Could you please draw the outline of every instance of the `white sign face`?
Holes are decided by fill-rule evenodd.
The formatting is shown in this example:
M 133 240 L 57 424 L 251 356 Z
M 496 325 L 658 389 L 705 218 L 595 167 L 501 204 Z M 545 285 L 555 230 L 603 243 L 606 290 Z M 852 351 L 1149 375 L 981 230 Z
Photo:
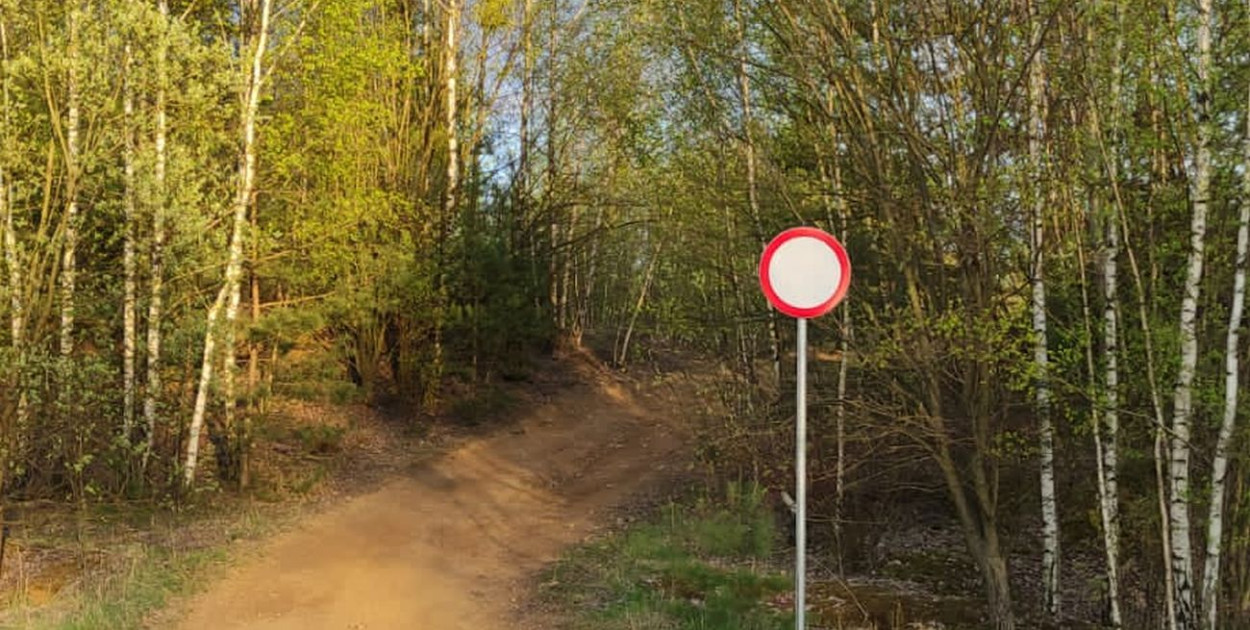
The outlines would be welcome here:
M 850 261 L 841 243 L 831 235 L 816 228 L 800 227 L 787 230 L 776 237 L 767 246 L 761 258 L 759 272 L 761 287 L 769 302 L 780 311 L 790 316 L 802 319 L 819 317 L 835 307 L 845 296 L 851 277 Z
M 768 272 L 769 282 L 779 299 L 798 309 L 815 309 L 832 299 L 840 286 L 842 275 L 842 266 L 835 253 L 825 241 L 809 236 L 800 236 L 786 241 L 774 252 Z

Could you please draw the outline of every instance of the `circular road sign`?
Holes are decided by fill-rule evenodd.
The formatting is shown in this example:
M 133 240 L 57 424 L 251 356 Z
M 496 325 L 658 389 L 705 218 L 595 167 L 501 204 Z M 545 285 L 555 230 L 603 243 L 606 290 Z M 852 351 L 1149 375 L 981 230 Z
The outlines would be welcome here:
M 835 237 L 819 229 L 808 227 L 797 227 L 782 232 L 769 243 L 763 253 L 759 267 L 759 276 L 762 289 L 769 302 L 782 313 L 796 318 L 807 319 L 821 316 L 833 309 L 845 296 L 851 277 L 851 265 L 845 249 Z

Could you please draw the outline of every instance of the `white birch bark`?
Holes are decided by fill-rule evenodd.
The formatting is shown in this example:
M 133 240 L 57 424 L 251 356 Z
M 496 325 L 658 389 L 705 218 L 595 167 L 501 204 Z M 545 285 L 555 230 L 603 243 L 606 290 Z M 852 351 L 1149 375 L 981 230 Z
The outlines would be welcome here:
M 67 9 L 66 16 L 69 39 L 67 54 L 67 119 L 65 155 L 66 167 L 66 224 L 61 264 L 59 353 L 63 362 L 67 362 L 73 351 L 73 335 L 75 319 L 76 267 L 76 252 L 78 237 L 79 210 L 78 203 L 79 151 L 80 104 L 78 78 L 77 24 L 79 7 L 75 0 Z M 67 384 L 61 384 L 61 396 L 67 391 Z
M 1051 415 L 1051 402 L 1044 266 L 1044 252 L 1045 162 L 1043 141 L 1045 132 L 1044 113 L 1045 76 L 1041 50 L 1042 27 L 1037 17 L 1033 17 L 1032 40 L 1036 55 L 1031 65 L 1028 84 L 1029 100 L 1029 131 L 1028 148 L 1034 184 L 1031 221 L 1032 289 L 1032 330 L 1034 337 L 1034 372 L 1035 406 L 1039 421 L 1041 509 L 1043 524 L 1043 553 L 1042 557 L 1043 613 L 1057 620 L 1061 611 L 1061 597 L 1059 588 L 1060 554 L 1058 514 L 1054 472 L 1054 433 Z
M 1099 480 L 1100 516 L 1102 520 L 1107 583 L 1108 615 L 1111 626 L 1117 629 L 1123 625 L 1119 601 L 1119 534 L 1120 530 L 1118 485 L 1119 383 L 1119 346 L 1118 258 L 1120 246 L 1119 227 L 1113 213 L 1105 219 L 1105 237 L 1102 263 L 1103 267 L 1104 406 L 1100 419 L 1095 418 Z M 1119 144 L 1120 100 L 1123 76 L 1123 5 L 1118 1 L 1115 6 L 1116 28 L 1111 90 L 1113 146 L 1110 157 L 1106 160 L 1108 176 L 1118 191 L 1120 155 Z M 1100 139 L 1102 130 L 1096 130 Z
M 837 458 L 835 464 L 835 496 L 834 523 L 836 542 L 838 546 L 838 570 L 841 575 L 843 571 L 842 534 L 843 510 L 845 502 L 846 440 L 847 395 L 849 372 L 849 354 L 853 332 L 850 310 L 844 306 L 840 312 L 841 336 L 839 343 L 840 356 L 838 376 L 836 388 L 837 400 L 835 411 L 835 446 Z M 848 223 L 848 211 L 843 186 L 842 173 L 836 151 L 831 160 L 832 183 L 834 199 L 840 226 L 839 236 L 845 244 L 849 234 Z M 832 136 L 836 150 L 836 131 Z
M 457 130 L 458 126 L 458 96 L 457 92 L 458 80 L 458 31 L 461 12 L 459 0 L 449 0 L 447 5 L 446 42 L 444 65 L 446 101 L 447 146 L 448 150 L 447 179 L 447 190 L 445 198 L 445 220 L 452 220 L 458 205 L 459 183 L 459 142 Z
M 214 352 L 216 348 L 218 319 L 227 294 L 227 286 L 223 285 L 208 313 L 202 360 L 198 387 L 194 404 L 192 420 L 189 429 L 184 466 L 184 485 L 190 486 L 194 480 L 198 460 L 199 448 L 212 377 Z
M 1210 199 L 1212 123 L 1210 117 L 1210 99 L 1211 37 L 1213 9 L 1211 0 L 1200 0 L 1198 34 L 1198 91 L 1195 106 L 1198 128 L 1196 153 L 1194 161 L 1193 210 L 1187 268 L 1180 314 L 1180 366 L 1175 387 L 1169 465 L 1170 497 L 1170 523 L 1174 582 L 1176 626 L 1181 630 L 1193 630 L 1199 623 L 1194 604 L 1193 563 L 1190 535 L 1190 482 L 1189 478 L 1192 401 L 1192 389 L 1198 353 L 1196 319 L 1203 272 L 1207 216 Z
M 132 439 L 135 417 L 136 385 L 136 362 L 137 308 L 136 304 L 137 274 L 135 251 L 135 239 L 136 235 L 134 105 L 133 84 L 133 57 L 131 45 L 127 43 L 124 48 L 123 75 L 123 207 L 124 215 L 123 238 L 123 413 L 123 439 L 128 445 Z
M 256 165 L 256 122 L 262 85 L 272 0 L 258 0 L 259 22 L 251 51 L 250 69 L 244 81 L 241 116 L 242 136 L 238 178 L 233 208 L 233 220 L 224 285 L 209 313 L 201 375 L 192 421 L 184 472 L 184 481 L 189 486 L 194 480 L 199 439 L 202 430 L 212 376 L 213 352 L 217 335 L 216 318 L 225 302 L 223 329 L 224 372 L 223 379 L 226 391 L 227 428 L 234 403 L 232 399 L 234 363 L 233 356 L 234 328 L 240 303 L 244 234 L 247 221 L 247 211 L 254 190 Z
M 1103 400 L 1091 408 L 1091 415 L 1095 452 L 1096 478 L 1103 537 L 1108 606 L 1108 620 L 1114 629 L 1122 626 L 1118 597 L 1118 524 L 1111 511 L 1118 510 L 1118 503 L 1113 492 L 1109 492 L 1107 485 L 1105 443 L 1103 428 L 1105 414 L 1114 413 L 1118 403 L 1118 316 L 1119 308 L 1114 282 L 1102 286 L 1107 301 L 1104 311 L 1103 332 L 1113 345 L 1104 347 L 1105 375 L 1107 379 L 1106 390 L 1100 390 L 1093 349 L 1094 331 L 1088 285 L 1085 275 L 1086 261 L 1083 244 L 1078 239 L 1077 253 L 1081 275 L 1080 281 L 1084 330 L 1088 340 L 1084 348 L 1090 391 L 1096 396 L 1103 396 Z M 1103 280 L 1117 276 L 1114 267 L 1109 274 L 1106 267 L 1108 258 L 1114 263 L 1113 249 L 1102 243 Z M 1087 225 L 1094 211 L 1087 205 L 1078 220 L 1081 225 Z M 1113 214 L 1107 217 L 1107 231 L 1117 230 Z M 1094 132 L 1100 131 L 1095 124 Z
M 766 244 L 766 236 L 763 231 L 759 199 L 757 154 L 753 130 L 753 112 L 751 100 L 751 82 L 748 69 L 746 28 L 745 18 L 742 14 L 741 0 L 735 0 L 734 5 L 735 18 L 738 26 L 739 48 L 737 70 L 746 167 L 748 202 L 748 207 L 756 234 L 762 249 Z M 771 359 L 773 365 L 774 383 L 779 386 L 781 381 L 780 342 L 776 311 L 770 308 L 767 312 Z
M 0 51 L 3 55 L 3 66 L 0 70 L 0 94 L 3 110 L 0 114 L 0 184 L 0 215 L 4 216 L 3 236 L 4 256 L 9 282 L 10 331 L 15 363 L 12 385 L 19 391 L 15 418 L 19 450 L 26 433 L 27 399 L 23 383 L 22 372 L 25 354 L 24 330 L 25 326 L 25 305 L 23 299 L 23 277 L 10 194 L 10 186 L 7 168 L 10 152 L 9 136 L 10 122 L 9 61 L 7 31 L 7 16 L 0 17 Z
M 564 333 L 558 327 L 558 292 L 559 286 L 557 274 L 558 264 L 557 257 L 559 228 L 557 211 L 553 194 L 557 187 L 557 140 L 558 90 L 556 73 L 549 67 L 546 120 L 547 118 L 546 163 L 545 167 L 546 189 L 544 193 L 546 198 L 545 211 L 548 215 L 548 258 L 547 262 L 548 292 L 548 300 L 552 322 L 557 325 L 557 332 Z M 559 21 L 561 9 L 559 0 L 551 2 L 551 21 L 548 34 L 548 53 L 549 65 L 554 66 L 559 46 Z
M 158 0 L 158 9 L 161 19 L 156 55 L 157 82 L 155 103 L 154 166 L 155 204 L 152 211 L 152 239 L 149 264 L 149 297 L 147 326 L 146 383 L 143 409 L 146 428 L 144 456 L 148 457 L 152 449 L 158 414 L 158 405 L 162 386 L 160 370 L 161 358 L 161 320 L 163 307 L 164 249 L 166 236 L 165 223 L 168 200 L 166 176 L 167 164 L 167 122 L 166 97 L 169 14 L 167 0 Z
M 1117 288 L 1118 280 L 1117 260 L 1119 248 L 1118 227 L 1113 219 L 1109 219 L 1106 226 L 1105 249 L 1103 257 L 1103 278 L 1104 304 L 1103 326 L 1104 346 L 1104 405 L 1095 438 L 1098 442 L 1100 477 L 1100 515 L 1102 521 L 1108 590 L 1109 620 L 1113 627 L 1120 627 L 1122 623 L 1119 601 L 1119 528 L 1118 461 L 1119 403 L 1118 342 L 1119 328 Z
M 459 163 L 460 155 L 458 131 L 459 112 L 458 107 L 458 83 L 459 31 L 461 16 L 461 0 L 449 0 L 446 6 L 446 46 L 444 52 L 444 75 L 448 156 L 446 193 L 444 200 L 443 216 L 439 228 L 439 243 L 437 293 L 437 310 L 435 315 L 433 349 L 434 353 L 432 374 L 427 385 L 426 402 L 432 402 L 437 394 L 443 371 L 443 346 L 444 310 L 447 300 L 443 269 L 446 264 L 443 241 L 447 236 L 449 222 L 453 221 L 459 201 L 460 185 Z
M 519 248 L 519 243 L 515 242 L 515 237 L 528 212 L 530 136 L 529 122 L 533 105 L 533 41 L 532 30 L 533 0 L 524 0 L 522 20 L 522 91 L 519 118 L 519 148 L 517 172 L 515 178 L 515 224 L 511 226 L 513 241 L 509 244 L 515 248 Z
M 838 575 L 844 574 L 842 532 L 845 491 L 845 439 L 846 401 L 849 373 L 849 356 L 852 331 L 852 323 L 849 309 L 843 307 L 839 314 L 840 335 L 839 346 L 840 355 L 836 391 L 836 404 L 834 409 L 835 431 L 835 496 L 833 524 Z M 831 86 L 825 90 L 821 103 L 824 114 L 829 119 L 827 140 L 834 151 L 828 156 L 817 146 L 818 167 L 822 182 L 829 190 L 825 203 L 826 223 L 830 230 L 834 231 L 835 215 L 839 238 L 845 243 L 848 236 L 848 211 L 843 184 L 842 170 L 838 158 L 840 140 L 834 110 L 835 96 Z
M 1236 262 L 1233 297 L 1226 342 L 1225 387 L 1224 410 L 1215 449 L 1210 486 L 1210 501 L 1207 525 L 1205 561 L 1202 588 L 1202 606 L 1206 630 L 1218 630 L 1219 580 L 1222 554 L 1223 520 L 1230 446 L 1234 435 L 1237 413 L 1239 369 L 1239 331 L 1242 325 L 1245 299 L 1247 252 L 1250 247 L 1250 96 L 1248 96 L 1246 113 L 1247 119 L 1243 163 L 1243 192 L 1239 217 Z

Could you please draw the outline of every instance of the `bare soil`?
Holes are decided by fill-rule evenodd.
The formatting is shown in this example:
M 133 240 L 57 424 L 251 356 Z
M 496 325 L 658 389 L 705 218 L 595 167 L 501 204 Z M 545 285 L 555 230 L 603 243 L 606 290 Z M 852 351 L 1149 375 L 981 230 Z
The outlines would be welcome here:
M 264 542 L 202 593 L 178 606 L 184 630 L 235 628 L 284 629 L 505 629 L 546 626 L 546 622 L 525 617 L 523 601 L 536 573 L 568 546 L 582 541 L 632 499 L 681 473 L 683 439 L 667 397 L 653 387 L 647 395 L 589 360 L 574 360 L 572 382 L 549 393 L 546 401 L 525 410 L 522 418 L 491 435 L 467 441 L 445 455 L 391 476 L 377 487 L 305 519 L 297 527 Z

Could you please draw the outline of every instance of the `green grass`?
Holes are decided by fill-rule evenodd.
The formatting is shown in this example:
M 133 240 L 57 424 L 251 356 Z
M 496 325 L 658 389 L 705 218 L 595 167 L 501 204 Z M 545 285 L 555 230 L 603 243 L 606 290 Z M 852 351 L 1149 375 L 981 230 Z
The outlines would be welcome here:
M 772 515 L 758 490 L 732 487 L 721 501 L 700 501 L 692 506 L 669 505 L 652 520 L 602 541 L 575 549 L 552 569 L 546 581 L 548 599 L 567 614 L 577 628 L 612 630 L 616 629 L 693 630 L 778 630 L 792 626 L 792 618 L 764 605 L 768 599 L 791 588 L 789 578 L 773 571 L 768 562 L 772 555 L 776 533 Z
M 237 550 L 248 549 L 249 545 L 235 545 L 236 541 L 254 541 L 271 534 L 296 515 L 298 511 L 260 510 L 244 506 L 233 506 L 224 518 L 203 518 L 212 513 L 212 507 L 203 506 L 204 514 L 184 515 L 185 522 L 158 515 L 150 525 L 153 536 L 150 541 L 115 544 L 104 539 L 88 544 L 99 552 L 90 555 L 89 567 L 76 575 L 70 584 L 45 603 L 34 605 L 23 596 L 15 596 L 6 609 L 0 605 L 0 628 L 19 628 L 33 630 L 135 630 L 148 627 L 168 627 L 175 621 L 170 604 L 197 591 L 228 565 Z
M 95 585 L 95 591 L 81 593 L 81 607 L 64 619 L 34 625 L 35 629 L 86 630 L 108 627 L 119 630 L 143 627 L 146 617 L 163 608 L 172 597 L 194 589 L 198 578 L 210 566 L 216 565 L 225 560 L 225 551 L 217 549 L 185 552 L 176 556 L 164 551 L 148 550 L 136 561 L 129 574 L 114 580 L 107 580 Z
M 100 629 L 123 630 L 143 628 L 148 617 L 166 606 L 172 598 L 193 591 L 210 568 L 221 565 L 226 559 L 226 552 L 219 548 L 192 551 L 174 554 L 164 550 L 145 548 L 135 552 L 127 566 L 118 567 L 116 571 L 96 579 L 73 594 L 67 611 L 58 606 L 43 610 L 19 626 L 33 630 L 96 630 Z

